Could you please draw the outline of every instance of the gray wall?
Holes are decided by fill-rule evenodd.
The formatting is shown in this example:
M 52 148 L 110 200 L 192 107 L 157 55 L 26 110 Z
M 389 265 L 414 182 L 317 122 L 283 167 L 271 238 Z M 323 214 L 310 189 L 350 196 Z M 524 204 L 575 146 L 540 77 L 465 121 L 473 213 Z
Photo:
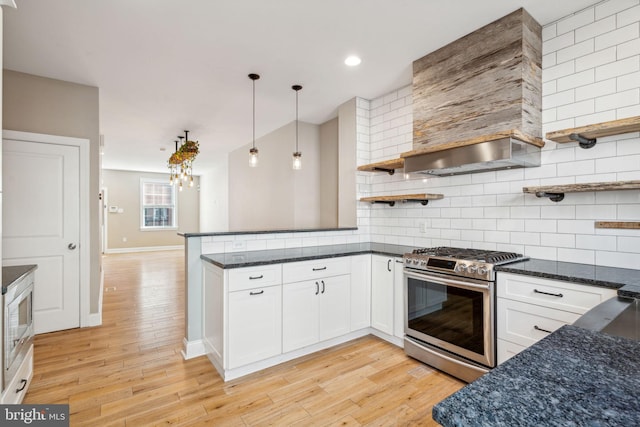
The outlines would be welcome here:
M 99 195 L 99 97 L 98 88 L 11 71 L 3 69 L 4 89 L 2 96 L 3 108 L 2 112 L 4 129 L 27 132 L 83 138 L 90 140 L 90 194 L 95 197 L 90 200 L 90 283 L 80 285 L 90 287 L 90 313 L 99 312 L 100 272 L 101 267 L 99 210 L 100 206 Z
M 184 238 L 176 234 L 180 232 L 199 232 L 199 177 L 194 177 L 194 187 L 185 187 L 178 195 L 178 205 L 177 209 L 178 221 L 178 230 L 162 230 L 140 231 L 140 213 L 141 205 L 140 182 L 141 178 L 157 179 L 169 182 L 169 175 L 165 174 L 131 171 L 103 170 L 103 187 L 107 189 L 107 206 L 116 206 L 123 209 L 123 213 L 106 213 L 107 229 L 107 250 L 151 247 L 156 248 L 167 246 L 176 246 L 184 244 Z M 127 241 L 123 242 L 124 237 Z
M 338 143 L 338 117 L 320 125 L 320 166 L 321 170 L 320 191 L 321 218 L 320 219 L 321 224 L 328 226 L 333 226 L 337 225 L 338 200 L 338 190 L 339 186 L 338 175 L 339 144 Z

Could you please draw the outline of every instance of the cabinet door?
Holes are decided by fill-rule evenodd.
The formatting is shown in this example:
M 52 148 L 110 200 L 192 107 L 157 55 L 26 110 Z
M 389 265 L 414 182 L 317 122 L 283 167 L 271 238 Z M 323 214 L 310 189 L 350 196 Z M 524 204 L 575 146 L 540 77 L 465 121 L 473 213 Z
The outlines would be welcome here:
M 350 275 L 342 275 L 319 280 L 321 289 L 319 297 L 320 302 L 319 309 L 319 337 L 321 341 L 343 335 L 350 331 Z
M 301 282 L 284 284 L 282 292 L 283 352 L 287 352 L 319 342 L 319 306 L 320 284 L 316 281 Z
M 366 255 L 360 255 L 351 257 L 351 281 L 350 285 L 351 289 L 351 323 L 350 330 L 353 331 L 360 329 L 371 327 L 371 255 Z
M 404 292 L 403 258 L 395 258 L 393 270 L 394 276 L 393 289 L 394 287 L 394 334 L 396 337 L 403 338 L 404 336 L 405 309 Z
M 377 255 L 372 255 L 372 286 L 371 321 L 372 327 L 390 335 L 394 333 L 393 323 L 394 319 L 393 309 L 394 307 L 394 291 L 393 287 L 394 275 L 393 269 L 395 260 L 391 257 L 385 257 Z
M 228 327 L 228 361 L 227 368 L 231 369 L 281 354 L 282 338 L 282 306 L 281 285 L 240 291 L 229 293 L 228 306 L 229 310 L 228 315 L 229 322 Z

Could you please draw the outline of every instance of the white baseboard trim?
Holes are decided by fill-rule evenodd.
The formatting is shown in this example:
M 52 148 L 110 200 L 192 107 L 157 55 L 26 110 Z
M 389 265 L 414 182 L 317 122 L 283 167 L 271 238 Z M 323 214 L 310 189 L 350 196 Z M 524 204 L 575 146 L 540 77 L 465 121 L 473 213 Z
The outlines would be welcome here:
M 86 320 L 86 324 L 82 325 L 82 327 L 93 327 L 102 325 L 102 314 L 101 309 L 99 313 L 91 313 L 87 316 Z
M 104 253 L 107 254 L 128 253 L 139 252 L 164 251 L 175 250 L 180 250 L 184 249 L 184 245 L 178 245 L 174 246 L 166 246 L 148 247 L 126 248 L 110 248 L 112 249 L 107 248 Z
M 370 328 L 370 332 L 371 334 L 388 342 L 401 348 L 404 348 L 404 340 L 403 338 L 399 338 L 394 335 L 390 335 L 384 332 L 378 330 L 374 328 Z
M 205 355 L 205 348 L 203 340 L 189 341 L 185 338 L 183 340 L 183 349 L 181 352 L 184 359 L 187 360 L 204 355 Z

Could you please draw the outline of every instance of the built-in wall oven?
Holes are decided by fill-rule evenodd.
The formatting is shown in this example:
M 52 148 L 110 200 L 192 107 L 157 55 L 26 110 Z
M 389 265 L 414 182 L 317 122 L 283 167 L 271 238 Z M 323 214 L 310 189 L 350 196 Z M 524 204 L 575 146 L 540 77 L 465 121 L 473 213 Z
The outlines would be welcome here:
M 512 253 L 443 247 L 416 250 L 404 256 L 405 348 L 406 354 L 468 382 L 473 381 L 496 365 L 495 278 L 494 265 L 527 259 L 521 255 Z
M 26 356 L 33 341 L 34 334 L 33 319 L 33 291 L 34 287 L 33 274 L 29 274 L 15 284 L 9 287 L 4 297 L 4 340 L 3 344 L 4 368 L 3 379 L 5 389 L 8 385 L 14 377 L 22 362 Z

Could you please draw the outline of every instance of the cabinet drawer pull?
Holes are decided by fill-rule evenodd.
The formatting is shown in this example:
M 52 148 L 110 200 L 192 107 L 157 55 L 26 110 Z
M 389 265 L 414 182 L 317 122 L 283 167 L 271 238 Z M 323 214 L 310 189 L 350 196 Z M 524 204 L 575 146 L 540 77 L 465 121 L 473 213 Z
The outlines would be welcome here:
M 20 382 L 21 386 L 20 388 L 16 389 L 16 393 L 18 393 L 24 390 L 27 384 L 27 379 L 22 379 Z
M 539 327 L 536 325 L 534 325 L 534 329 L 542 332 L 549 333 L 549 334 L 553 332 Z
M 552 293 L 536 290 L 538 289 L 534 289 L 534 293 L 542 294 L 552 296 L 563 298 L 563 294 L 561 293 Z
M 325 265 L 324 267 L 318 268 L 312 268 L 312 271 L 322 271 L 327 269 L 327 268 Z
M 315 296 L 316 295 L 320 294 L 319 293 L 319 286 L 318 282 L 315 282 L 316 288 Z
M 264 293 L 264 290 L 259 290 L 261 291 L 250 291 L 250 295 L 259 295 Z
M 261 279 L 265 276 L 261 275 L 259 276 L 251 276 L 250 275 L 249 280 L 254 280 Z
M 322 289 L 321 293 L 324 294 L 325 290 L 325 283 L 322 279 L 321 284 L 322 282 Z
M 387 265 L 387 269 L 390 273 L 392 271 L 390 265 L 391 267 L 391 259 L 389 259 Z

